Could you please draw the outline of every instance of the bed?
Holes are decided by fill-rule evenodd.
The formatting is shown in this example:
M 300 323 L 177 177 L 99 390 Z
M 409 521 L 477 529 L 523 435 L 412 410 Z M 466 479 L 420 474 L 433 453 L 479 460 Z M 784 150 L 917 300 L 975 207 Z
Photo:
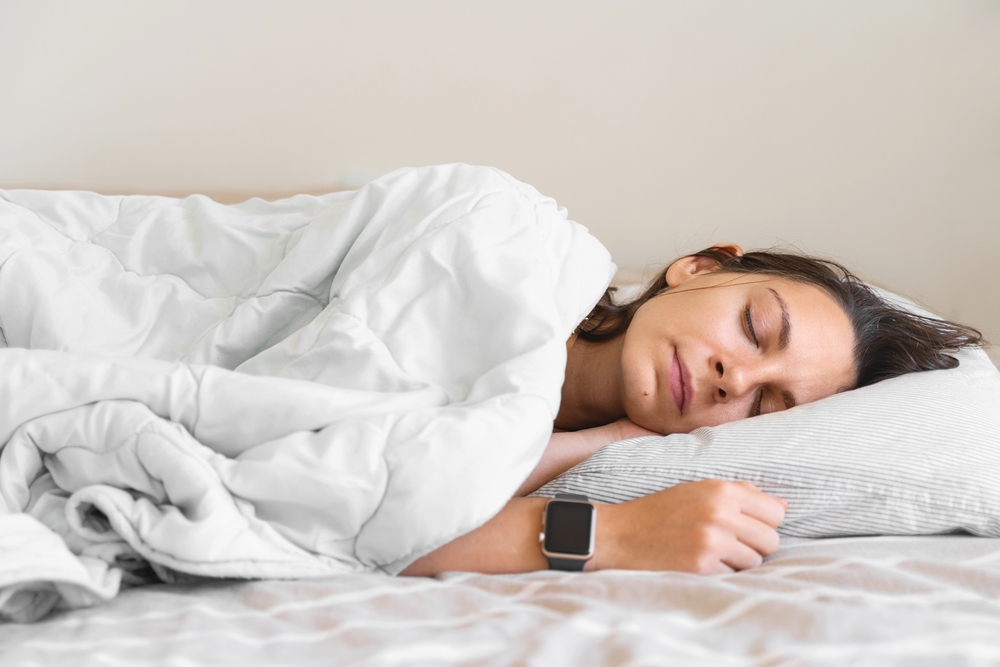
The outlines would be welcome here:
M 433 579 L 390 578 L 354 575 L 309 581 L 252 581 L 148 586 L 124 591 L 115 599 L 96 608 L 57 613 L 35 625 L 0 625 L 0 657 L 5 665 L 359 665 L 820 665 L 992 665 L 1000 661 L 1000 540 L 961 536 L 850 538 L 815 540 L 786 538 L 780 550 L 757 570 L 708 578 L 685 574 L 612 571 L 592 574 L 551 573 L 499 576 L 453 573 Z
M 454 572 L 433 579 L 390 577 L 434 544 L 410 534 L 402 556 L 376 540 L 367 558 L 317 560 L 301 554 L 278 567 L 222 565 L 210 548 L 185 563 L 169 543 L 141 533 L 144 523 L 161 517 L 124 507 L 115 531 L 136 530 L 119 552 L 76 544 L 73 552 L 120 568 L 122 555 L 158 568 L 132 577 L 175 581 L 122 588 L 86 601 L 65 599 L 60 608 L 33 624 L 0 623 L 0 662 L 12 665 L 404 664 L 653 665 L 997 664 L 1000 660 L 1000 480 L 1000 376 L 980 351 L 963 358 L 962 373 L 903 378 L 777 415 L 664 439 L 615 443 L 538 492 L 584 492 L 600 502 L 618 502 L 680 482 L 713 477 L 748 480 L 791 501 L 781 549 L 756 570 L 722 576 L 616 571 L 585 574 L 545 572 L 500 577 Z M 211 364 L 194 374 L 154 360 L 182 356 L 161 351 L 114 367 L 60 346 L 22 359 L 17 350 L 4 351 L 4 360 L 37 364 L 55 383 L 37 391 L 42 399 L 91 376 L 119 373 L 114 390 L 74 389 L 72 404 L 54 403 L 34 421 L 66 422 L 76 429 L 106 405 L 117 422 L 133 418 L 118 409 L 149 409 L 163 420 L 184 426 L 173 437 L 211 442 L 232 418 L 223 401 L 216 426 L 185 420 L 185 408 L 162 398 L 201 391 L 203 408 L 215 394 L 252 404 L 261 429 L 269 428 L 272 414 L 295 414 L 321 391 L 312 385 L 270 383 L 269 375 L 218 370 L 238 363 L 208 357 L 224 347 L 185 350 L 184 363 Z M 433 530 L 431 541 L 478 524 L 525 474 L 530 452 L 486 464 L 488 475 L 464 483 L 497 483 L 473 515 L 453 517 Z M 583 268 L 568 263 L 560 270 L 578 277 L 598 273 L 572 311 L 545 325 L 559 351 L 568 332 L 561 329 L 587 312 L 608 279 L 604 256 L 594 250 Z M 240 215 L 278 212 L 286 218 L 342 199 L 287 199 L 273 210 L 257 203 L 236 210 Z M 473 171 L 496 188 L 514 187 L 516 198 L 536 197 L 491 172 Z M 933 409 L 947 418 L 893 422 L 884 414 L 927 414 Z M 202 215 L 211 202 L 153 201 Z M 122 219 L 122 203 L 117 199 L 97 233 L 105 233 Z M 35 513 L 55 533 L 69 535 L 51 511 Z M 36 209 L 71 222 L 63 201 Z M 21 441 L 27 452 L 40 437 L 29 427 Z M 546 208 L 565 218 L 550 200 L 537 199 L 529 209 Z M 300 414 L 296 433 L 318 430 Z M 88 507 L 102 498 L 87 494 L 77 506 Z M 135 499 L 157 498 L 155 485 Z M 462 491 L 455 485 L 444 488 L 446 498 Z M 276 537 L 264 547 L 287 548 Z M 144 413 L 135 418 L 145 424 L 156 419 Z M 853 437 L 864 423 L 865 438 Z M 161 382 L 170 390 L 150 392 Z

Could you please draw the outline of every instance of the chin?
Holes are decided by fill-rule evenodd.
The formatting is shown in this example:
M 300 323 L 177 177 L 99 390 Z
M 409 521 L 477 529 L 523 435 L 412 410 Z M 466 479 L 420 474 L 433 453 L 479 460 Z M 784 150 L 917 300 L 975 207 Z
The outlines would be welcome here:
M 637 410 L 627 410 L 626 414 L 631 421 L 641 427 L 665 435 L 678 432 L 676 428 L 670 424 L 656 413 L 649 410 L 635 409 Z
M 672 411 L 676 410 L 672 403 L 667 406 L 663 406 L 656 395 L 651 390 L 649 395 L 644 396 L 640 390 L 636 395 L 628 396 L 625 406 L 626 414 L 632 422 L 644 428 L 664 434 L 669 434 L 678 431 Z
M 664 424 L 656 424 L 658 425 L 648 427 L 644 427 L 658 432 L 665 436 L 670 435 L 676 433 L 687 432 L 674 427 Z

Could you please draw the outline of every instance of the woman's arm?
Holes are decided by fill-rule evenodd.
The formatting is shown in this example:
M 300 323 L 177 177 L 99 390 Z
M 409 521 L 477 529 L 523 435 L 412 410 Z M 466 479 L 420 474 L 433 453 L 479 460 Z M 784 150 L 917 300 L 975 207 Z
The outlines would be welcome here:
M 515 498 L 528 495 L 567 470 L 586 459 L 608 444 L 621 440 L 649 435 L 661 435 L 636 425 L 626 417 L 615 422 L 598 427 L 577 431 L 553 433 L 540 461 L 515 494 Z
M 787 502 L 760 492 L 751 482 L 705 481 L 682 484 L 620 505 L 597 505 L 597 522 L 594 557 L 587 563 L 585 570 L 616 569 L 672 570 L 708 574 L 728 572 L 754 567 L 778 548 L 779 538 L 775 530 L 783 519 Z M 548 569 L 539 541 L 545 498 L 513 498 L 504 509 L 484 525 L 419 559 L 403 571 L 404 575 L 429 576 L 448 571 L 471 571 L 485 573 L 513 573 Z

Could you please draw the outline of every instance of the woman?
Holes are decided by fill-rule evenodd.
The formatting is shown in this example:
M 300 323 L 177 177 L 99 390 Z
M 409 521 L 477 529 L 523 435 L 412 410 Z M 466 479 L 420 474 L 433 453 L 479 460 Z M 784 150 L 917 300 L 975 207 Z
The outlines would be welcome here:
M 414 562 L 403 574 L 430 575 L 443 571 L 518 572 L 548 568 L 537 537 L 546 499 L 523 497 L 612 441 L 641 435 L 678 433 L 789 408 L 910 372 L 956 367 L 958 362 L 946 352 L 984 343 L 978 331 L 961 325 L 927 318 L 893 307 L 837 263 L 769 251 L 744 254 L 738 246 L 723 244 L 675 261 L 632 303 L 614 305 L 610 289 L 568 342 L 568 360 L 555 432 L 542 459 L 514 498 L 488 523 Z M 595 550 L 585 569 L 641 569 L 720 573 L 754 567 L 779 547 L 778 528 L 788 503 L 758 491 L 752 483 L 708 480 L 676 486 L 620 505 L 597 505 Z
M 31 516 L 80 552 L 93 546 L 116 568 L 118 546 L 166 567 L 207 576 L 311 576 L 351 572 L 432 574 L 446 570 L 515 572 L 568 565 L 562 555 L 586 555 L 588 570 L 612 567 L 722 572 L 751 567 L 776 548 L 785 504 L 747 484 L 712 481 L 684 484 L 617 506 L 586 506 L 588 549 L 581 554 L 557 542 L 559 520 L 547 521 L 545 554 L 537 541 L 543 517 L 584 507 L 524 496 L 610 441 L 651 432 L 673 433 L 779 410 L 901 373 L 952 365 L 944 351 L 979 341 L 975 332 L 892 310 L 835 265 L 722 245 L 675 262 L 636 301 L 616 306 L 605 289 L 612 268 L 609 253 L 550 198 L 492 168 L 441 165 L 395 172 L 359 190 L 325 197 L 225 207 L 199 197 L 182 200 L 31 191 L 0 192 L 0 345 L 3 349 L 4 508 Z

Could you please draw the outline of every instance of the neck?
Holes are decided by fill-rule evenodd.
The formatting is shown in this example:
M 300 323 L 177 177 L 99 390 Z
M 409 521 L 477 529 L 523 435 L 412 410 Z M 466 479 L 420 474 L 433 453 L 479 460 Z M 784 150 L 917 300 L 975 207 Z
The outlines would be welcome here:
M 622 385 L 621 354 L 625 336 L 621 334 L 613 340 L 596 343 L 578 339 L 568 345 L 567 364 L 559 411 L 554 424 L 557 429 L 576 430 L 607 424 L 625 416 L 622 400 Z

